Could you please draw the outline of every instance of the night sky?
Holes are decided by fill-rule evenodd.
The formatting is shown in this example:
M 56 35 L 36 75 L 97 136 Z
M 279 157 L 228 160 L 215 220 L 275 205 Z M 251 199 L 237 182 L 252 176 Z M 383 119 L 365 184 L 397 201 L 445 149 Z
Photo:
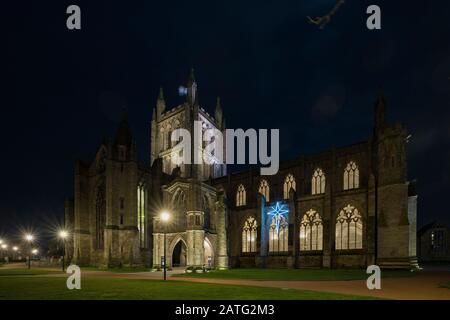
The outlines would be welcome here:
M 163 86 L 168 107 L 174 107 L 185 99 L 178 95 L 178 87 L 185 83 L 191 67 L 195 68 L 201 106 L 213 114 L 216 96 L 221 97 L 228 128 L 279 128 L 281 136 L 281 157 L 285 159 L 327 150 L 333 146 L 344 146 L 365 140 L 371 135 L 374 101 L 381 89 L 386 97 L 389 122 L 404 122 L 412 136 L 408 151 L 409 179 L 417 179 L 419 198 L 419 226 L 434 220 L 450 223 L 448 201 L 450 186 L 450 1 L 375 1 L 347 0 L 323 31 L 306 22 L 306 16 L 322 16 L 333 7 L 335 0 L 219 1 L 74 1 L 12 1 L 2 4 L 2 93 L 0 209 L 0 235 L 13 235 L 31 226 L 39 233 L 45 233 L 43 226 L 62 220 L 64 199 L 73 194 L 73 172 L 75 159 L 91 160 L 103 136 L 114 136 L 122 107 L 127 108 L 142 162 L 149 163 L 149 131 L 152 112 L 160 86 Z M 73 32 L 66 28 L 66 7 L 71 4 L 80 5 L 82 13 L 82 30 Z M 366 7 L 371 4 L 380 5 L 382 12 L 382 30 L 371 31 L 366 28 Z

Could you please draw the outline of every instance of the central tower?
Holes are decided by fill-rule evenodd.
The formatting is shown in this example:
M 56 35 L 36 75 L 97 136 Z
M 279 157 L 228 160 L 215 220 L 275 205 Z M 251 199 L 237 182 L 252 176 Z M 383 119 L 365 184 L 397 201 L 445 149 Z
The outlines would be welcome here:
M 220 162 L 212 156 L 210 160 L 211 164 L 194 164 L 194 154 L 197 153 L 201 157 L 203 148 L 210 142 L 202 141 L 203 133 L 208 129 L 215 129 L 221 131 L 225 137 L 225 119 L 223 118 L 220 98 L 217 98 L 214 117 L 201 107 L 199 103 L 197 83 L 192 69 L 189 76 L 184 90 L 180 90 L 180 94 L 187 96 L 185 102 L 169 110 L 166 110 L 166 104 L 162 88 L 160 90 L 158 98 L 153 113 L 151 124 L 151 165 L 158 158 L 162 158 L 163 172 L 167 174 L 172 174 L 174 169 L 179 168 L 181 177 L 189 177 L 204 181 L 210 178 L 216 178 L 226 175 L 226 165 Z M 174 149 L 178 142 L 170 140 L 173 130 L 183 128 L 189 131 L 191 136 L 191 164 L 186 164 L 176 165 L 172 159 L 183 156 L 182 152 Z M 197 122 L 201 122 L 201 129 L 195 137 L 194 128 Z M 195 151 L 195 139 L 201 139 L 202 142 Z

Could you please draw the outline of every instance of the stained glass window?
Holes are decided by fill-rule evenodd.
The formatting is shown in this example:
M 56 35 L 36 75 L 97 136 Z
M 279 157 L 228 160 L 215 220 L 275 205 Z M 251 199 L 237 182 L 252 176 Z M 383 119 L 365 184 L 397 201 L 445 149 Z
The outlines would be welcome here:
M 354 206 L 348 205 L 342 209 L 339 214 L 336 221 L 335 244 L 336 250 L 361 249 L 363 248 L 362 239 L 362 235 L 363 227 L 362 218 L 358 210 Z
M 323 226 L 322 219 L 317 211 L 311 209 L 303 215 L 300 225 L 300 250 L 302 251 L 323 250 Z

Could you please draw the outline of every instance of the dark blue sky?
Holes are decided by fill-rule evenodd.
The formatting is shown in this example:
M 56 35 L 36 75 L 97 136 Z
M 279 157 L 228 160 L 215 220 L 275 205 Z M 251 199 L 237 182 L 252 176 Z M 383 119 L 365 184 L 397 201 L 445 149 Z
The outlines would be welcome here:
M 34 1 L 2 4 L 1 18 L 4 23 L 2 41 L 3 64 L 1 73 L 3 77 L 1 134 L 0 233 L 15 233 L 20 226 L 38 226 L 62 216 L 64 198 L 72 194 L 74 159 L 92 159 L 102 136 L 114 134 L 122 105 L 127 107 L 142 161 L 148 162 L 149 146 L 149 125 L 159 86 L 163 85 L 168 106 L 175 106 L 184 100 L 176 94 L 178 86 L 184 83 L 190 68 L 195 67 L 201 105 L 213 112 L 216 96 L 221 95 L 228 128 L 280 128 L 283 159 L 316 152 L 367 139 L 371 133 L 373 103 L 381 86 L 387 99 L 389 120 L 405 123 L 413 137 L 409 146 L 409 176 L 418 180 L 419 204 L 419 225 L 437 219 L 448 223 L 450 214 L 447 203 L 450 189 L 450 1 L 369 1 L 347 0 L 323 31 L 307 23 L 306 16 L 324 15 L 334 4 L 336 0 L 272 1 L 211 1 Z M 382 10 L 382 31 L 370 31 L 365 27 L 366 9 L 369 4 L 378 4 Z M 66 6 L 77 3 L 82 9 L 82 31 L 66 30 Z

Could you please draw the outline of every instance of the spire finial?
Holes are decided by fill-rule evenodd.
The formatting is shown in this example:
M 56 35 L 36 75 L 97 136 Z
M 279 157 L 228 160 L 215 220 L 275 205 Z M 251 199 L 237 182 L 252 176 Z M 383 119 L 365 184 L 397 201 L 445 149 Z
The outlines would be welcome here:
M 216 100 L 216 108 L 221 108 L 221 99 L 219 95 Z
M 220 128 L 222 128 L 223 120 L 222 110 L 220 97 L 217 97 L 217 99 L 215 111 L 215 115 L 216 125 Z
M 192 86 L 192 85 L 195 81 L 194 68 L 191 68 L 191 70 L 188 78 L 187 85 L 188 88 Z
M 158 98 L 156 104 L 156 111 L 158 118 L 164 112 L 165 108 L 166 107 L 164 98 L 163 91 L 162 87 L 160 87 Z
M 121 117 L 121 122 L 128 122 L 128 112 L 126 106 L 122 106 Z

